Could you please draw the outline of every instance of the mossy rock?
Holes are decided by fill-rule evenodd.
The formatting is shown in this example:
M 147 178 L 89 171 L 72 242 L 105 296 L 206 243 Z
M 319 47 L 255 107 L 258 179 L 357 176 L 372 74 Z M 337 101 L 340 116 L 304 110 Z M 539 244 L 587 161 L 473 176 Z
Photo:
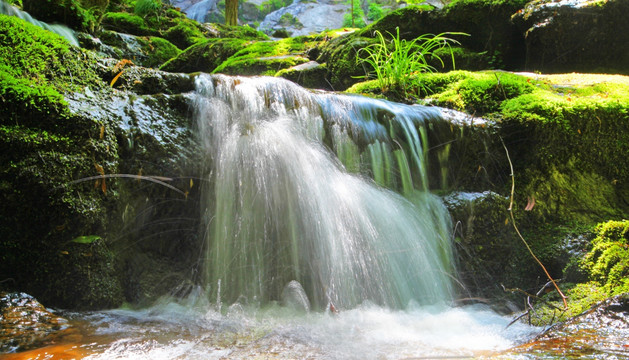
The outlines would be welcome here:
M 282 69 L 286 69 L 306 63 L 310 60 L 302 56 L 296 56 L 286 55 L 284 56 L 276 56 L 257 58 L 229 59 L 214 70 L 214 73 L 220 73 L 232 75 L 265 75 L 272 76 Z
M 100 38 L 102 42 L 107 47 L 101 47 L 101 50 L 106 50 L 106 55 L 125 62 L 130 61 L 139 66 L 152 67 L 158 67 L 181 53 L 181 50 L 164 38 L 152 36 L 137 36 L 106 30 L 101 32 Z
M 526 36 L 526 45 L 527 51 L 525 68 L 532 71 L 553 72 L 580 72 L 629 74 L 629 52 L 626 45 L 629 41 L 629 26 L 624 15 L 629 11 L 629 3 L 621 0 L 612 0 L 569 2 L 544 1 L 531 1 L 524 9 L 513 16 L 513 21 Z
M 205 40 L 206 38 L 204 34 L 201 30 L 198 25 L 186 21 L 182 21 L 173 27 L 169 28 L 164 34 L 164 38 L 168 40 L 172 43 L 176 45 L 179 49 L 183 50 L 193 45 L 201 42 Z
M 245 46 L 247 40 L 235 39 L 209 39 L 204 42 L 192 46 L 188 48 L 176 57 L 163 64 L 160 69 L 165 71 L 190 73 L 195 72 L 213 72 L 218 66 Z
M 142 62 L 142 65 L 148 67 L 157 67 L 163 64 L 169 60 L 178 56 L 181 52 L 181 50 L 167 40 L 160 37 L 148 37 L 148 38 L 140 40 L 146 41 L 143 48 L 147 56 L 146 60 Z
M 519 10 L 526 4 L 527 0 L 509 1 L 457 0 L 450 3 L 441 9 L 436 9 L 425 6 L 411 6 L 397 10 L 387 15 L 378 21 L 361 30 L 358 36 L 373 37 L 376 30 L 385 35 L 397 33 L 395 28 L 399 26 L 401 38 L 409 40 L 425 34 L 438 34 L 448 32 L 461 32 L 471 35 L 454 37 L 463 47 L 474 53 L 483 53 L 487 57 L 491 67 L 510 69 L 518 69 L 522 67 L 525 53 L 524 37 L 511 22 L 511 16 Z M 470 70 L 475 70 L 483 62 L 473 61 Z M 463 60 L 458 68 L 465 69 Z
M 64 24 L 76 30 L 92 33 L 98 28 L 100 19 L 105 12 L 108 5 L 108 0 L 22 0 L 23 9 L 38 20 L 50 23 L 59 23 Z
M 371 38 L 357 36 L 353 34 L 350 34 L 333 39 L 319 48 L 320 53 L 316 61 L 320 63 L 325 63 L 329 73 L 327 77 L 333 89 L 339 91 L 344 90 L 356 83 L 366 80 L 368 71 L 361 64 L 360 59 L 366 57 L 366 53 L 359 53 L 359 49 L 369 46 L 377 41 Z
M 89 243 L 80 243 L 80 237 L 66 244 L 59 247 L 56 259 L 48 259 L 51 263 L 48 268 L 50 285 L 47 293 L 42 296 L 50 306 L 61 306 L 76 309 L 103 309 L 119 307 L 124 301 L 122 286 L 116 264 L 116 257 L 104 240 L 94 235 L 95 240 Z
M 297 38 L 284 39 L 276 41 L 263 41 L 251 43 L 244 48 L 233 55 L 214 70 L 215 73 L 220 73 L 236 75 L 275 75 L 279 70 L 285 69 L 308 62 L 310 60 L 306 57 L 306 53 L 313 45 L 313 37 L 295 37 Z
M 95 62 L 87 66 L 80 59 L 85 56 L 94 61 L 94 56 L 85 54 L 80 50 L 70 46 L 64 38 L 47 31 L 14 17 L 0 15 L 0 58 L 4 59 L 0 66 L 0 95 L 0 102 L 5 110 L 0 115 L 0 123 L 15 123 L 19 117 L 19 123 L 26 125 L 36 124 L 49 129 L 57 127 L 62 123 L 46 121 L 52 118 L 65 116 L 66 104 L 61 93 L 67 91 L 74 91 L 84 86 L 101 86 L 99 77 L 94 70 Z
M 148 25 L 142 17 L 124 12 L 107 12 L 102 19 L 102 24 L 105 29 L 122 33 L 126 33 L 138 36 L 154 36 L 159 35 L 157 31 L 149 27 Z
M 596 236 L 592 241 L 592 248 L 585 256 L 582 261 L 582 267 L 590 276 L 591 280 L 595 281 L 606 290 L 609 295 L 614 295 L 629 292 L 629 220 L 624 220 L 620 221 L 609 221 L 598 225 L 594 230 Z
M 244 40 L 254 40 L 263 41 L 270 40 L 268 36 L 262 32 L 248 26 L 234 26 L 226 25 L 222 23 L 206 23 L 208 24 L 203 24 L 204 28 L 214 37 L 225 38 L 232 38 Z
M 326 66 L 313 61 L 312 61 L 278 71 L 275 75 L 292 81 L 306 88 L 316 89 L 331 90 L 330 86 L 326 79 L 328 71 Z
M 460 265 L 458 270 L 460 279 L 468 286 L 470 291 L 476 296 L 485 296 L 494 297 L 502 292 L 498 285 L 502 283 L 508 286 L 515 286 L 521 283 L 522 279 L 512 278 L 517 269 L 512 269 L 513 263 L 504 260 L 511 259 L 520 254 L 520 247 L 519 240 L 510 223 L 508 210 L 509 200 L 505 197 L 493 192 L 488 191 L 481 193 L 471 193 L 457 192 L 445 197 L 444 202 L 457 226 L 455 231 L 457 252 L 459 256 L 458 262 Z

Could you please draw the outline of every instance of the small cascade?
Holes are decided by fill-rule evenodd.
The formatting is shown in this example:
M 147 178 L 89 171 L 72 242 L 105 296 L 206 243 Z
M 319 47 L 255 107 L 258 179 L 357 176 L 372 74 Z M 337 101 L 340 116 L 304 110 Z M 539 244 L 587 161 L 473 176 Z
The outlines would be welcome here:
M 32 24 L 59 35 L 66 39 L 70 44 L 75 46 L 79 46 L 79 43 L 73 31 L 69 28 L 65 26 L 56 24 L 49 24 L 35 19 L 29 14 L 1 0 L 0 1 L 0 14 L 15 16 L 19 18 Z
M 191 19 L 195 20 L 202 23 L 206 21 L 208 14 L 215 11 L 218 11 L 217 6 L 217 0 L 203 0 L 194 4 L 186 9 L 185 10 L 186 15 Z
M 243 298 L 251 302 L 280 301 L 285 286 L 294 280 L 300 284 L 314 309 L 322 309 L 332 304 L 337 308 L 352 308 L 366 302 L 393 308 L 406 308 L 410 303 L 429 304 L 448 302 L 452 295 L 451 277 L 454 271 L 451 259 L 449 215 L 438 198 L 429 192 L 425 158 L 427 130 L 431 122 L 443 122 L 443 113 L 437 108 L 402 105 L 363 97 L 310 92 L 280 78 L 246 78 L 204 74 L 197 77 L 196 116 L 200 140 L 206 154 L 207 172 L 210 176 L 204 197 L 206 222 L 205 285 L 216 299 L 220 283 L 220 301 L 230 303 Z

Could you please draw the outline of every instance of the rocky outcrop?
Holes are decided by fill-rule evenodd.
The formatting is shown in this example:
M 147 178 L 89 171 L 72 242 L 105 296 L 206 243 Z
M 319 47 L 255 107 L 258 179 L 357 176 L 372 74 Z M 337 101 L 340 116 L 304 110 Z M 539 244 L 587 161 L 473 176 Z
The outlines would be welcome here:
M 22 351 L 51 344 L 63 338 L 68 338 L 80 336 L 77 330 L 71 327 L 66 319 L 62 318 L 48 310 L 33 297 L 24 293 L 10 293 L 0 292 L 0 354 Z
M 562 323 L 553 326 L 528 344 L 518 347 L 514 353 L 525 353 L 531 357 L 572 358 L 590 357 L 601 358 L 625 358 L 629 356 L 626 339 L 629 338 L 629 292 L 608 299 L 594 305 L 588 310 Z M 561 346 L 556 345 L 561 342 Z
M 546 72 L 560 72 L 629 73 L 629 25 L 625 16 L 629 11 L 629 2 L 621 0 L 601 0 L 557 1 L 539 0 L 528 3 L 525 8 L 513 16 L 513 20 L 525 36 L 526 42 L 526 60 L 525 69 Z

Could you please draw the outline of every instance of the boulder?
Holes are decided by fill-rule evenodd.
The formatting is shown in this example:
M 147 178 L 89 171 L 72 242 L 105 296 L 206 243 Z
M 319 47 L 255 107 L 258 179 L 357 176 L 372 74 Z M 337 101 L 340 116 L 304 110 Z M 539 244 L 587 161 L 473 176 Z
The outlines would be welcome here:
M 22 351 L 54 343 L 62 338 L 66 339 L 80 337 L 77 330 L 70 325 L 67 320 L 49 311 L 33 297 L 25 293 L 12 293 L 0 292 L 0 353 L 9 353 Z
M 629 293 L 624 293 L 610 298 L 596 304 L 581 314 L 561 323 L 555 325 L 530 342 L 517 348 L 517 353 L 526 353 L 529 357 L 558 358 L 579 358 L 583 357 L 613 359 L 629 357 L 629 350 L 626 345 L 629 337 Z
M 524 9 L 513 16 L 513 20 L 525 36 L 526 48 L 526 69 L 547 73 L 570 72 L 620 73 L 629 74 L 629 24 L 625 16 L 629 11 L 629 2 L 622 0 L 605 0 L 601 1 L 583 0 L 564 0 L 558 1 L 543 0 L 529 2 Z

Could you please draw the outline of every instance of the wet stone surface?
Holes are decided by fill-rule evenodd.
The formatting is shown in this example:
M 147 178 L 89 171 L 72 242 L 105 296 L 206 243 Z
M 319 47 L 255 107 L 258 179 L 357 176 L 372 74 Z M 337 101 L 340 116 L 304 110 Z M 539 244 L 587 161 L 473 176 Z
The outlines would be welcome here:
M 21 351 L 52 344 L 60 339 L 71 335 L 78 336 L 77 332 L 70 326 L 67 320 L 54 314 L 48 310 L 33 297 L 24 293 L 4 293 L 0 292 L 0 353 L 7 353 Z
M 531 342 L 518 348 L 515 352 L 523 355 L 527 358 L 548 358 L 552 359 L 561 358 L 612 359 L 624 359 L 629 358 L 629 292 L 608 299 L 594 306 L 589 310 L 564 322 L 554 326 Z

